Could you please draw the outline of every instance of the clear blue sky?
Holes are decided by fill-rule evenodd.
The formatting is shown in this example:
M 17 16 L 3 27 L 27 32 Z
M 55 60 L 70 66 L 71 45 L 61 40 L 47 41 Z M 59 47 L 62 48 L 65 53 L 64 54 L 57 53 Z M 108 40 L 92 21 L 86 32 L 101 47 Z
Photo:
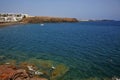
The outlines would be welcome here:
M 67 17 L 74 17 L 80 19 L 111 19 L 120 20 L 120 0 L 0 0 L 0 13 L 8 13 L 6 12 L 13 13 L 26 13 L 32 15 L 49 16 Z

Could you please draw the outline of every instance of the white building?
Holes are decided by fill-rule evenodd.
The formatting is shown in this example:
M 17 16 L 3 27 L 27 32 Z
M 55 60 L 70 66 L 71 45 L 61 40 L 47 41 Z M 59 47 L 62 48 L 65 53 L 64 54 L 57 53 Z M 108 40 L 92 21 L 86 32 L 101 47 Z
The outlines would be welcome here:
M 16 22 L 21 20 L 25 17 L 28 17 L 28 14 L 18 14 L 6 13 L 5 14 L 3 13 L 1 14 L 0 15 L 0 22 Z

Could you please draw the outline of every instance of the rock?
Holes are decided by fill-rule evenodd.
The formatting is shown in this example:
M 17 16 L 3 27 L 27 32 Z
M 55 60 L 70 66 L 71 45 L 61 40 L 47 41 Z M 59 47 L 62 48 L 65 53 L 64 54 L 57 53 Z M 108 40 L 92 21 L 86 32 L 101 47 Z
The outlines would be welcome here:
M 22 80 L 24 77 L 25 79 L 29 78 L 28 75 L 24 69 L 18 69 L 13 66 L 9 65 L 1 65 L 0 68 L 0 80 L 9 80 L 9 79 L 13 80 L 17 80 L 18 77 L 20 79 L 18 80 Z
M 25 69 L 19 69 L 16 67 L 12 65 L 0 65 L 0 80 L 48 80 L 44 78 L 39 78 L 34 76 L 31 78 Z

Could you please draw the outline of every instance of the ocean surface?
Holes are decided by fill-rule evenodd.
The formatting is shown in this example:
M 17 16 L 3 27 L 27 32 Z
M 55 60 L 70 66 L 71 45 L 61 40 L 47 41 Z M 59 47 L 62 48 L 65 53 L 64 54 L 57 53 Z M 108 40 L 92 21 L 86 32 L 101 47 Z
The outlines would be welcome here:
M 69 67 L 69 71 L 59 80 L 101 80 L 111 78 L 115 76 L 120 78 L 120 22 L 110 21 L 105 21 L 103 22 L 89 22 L 69 23 L 45 23 L 43 27 L 39 24 L 33 24 L 17 25 L 13 25 L 8 27 L 0 28 L 0 63 L 5 62 L 10 60 L 11 59 L 17 60 L 19 63 L 19 61 L 23 61 L 30 58 L 34 58 L 46 60 L 50 60 L 65 64 Z M 2 57 L 5 56 L 4 58 Z

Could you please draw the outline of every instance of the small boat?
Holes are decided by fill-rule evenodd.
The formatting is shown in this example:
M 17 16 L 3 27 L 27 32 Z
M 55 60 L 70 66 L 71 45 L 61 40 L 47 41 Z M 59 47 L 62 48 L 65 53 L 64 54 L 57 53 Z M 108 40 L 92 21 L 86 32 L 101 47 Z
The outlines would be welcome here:
M 44 26 L 44 24 L 39 24 L 42 26 Z

